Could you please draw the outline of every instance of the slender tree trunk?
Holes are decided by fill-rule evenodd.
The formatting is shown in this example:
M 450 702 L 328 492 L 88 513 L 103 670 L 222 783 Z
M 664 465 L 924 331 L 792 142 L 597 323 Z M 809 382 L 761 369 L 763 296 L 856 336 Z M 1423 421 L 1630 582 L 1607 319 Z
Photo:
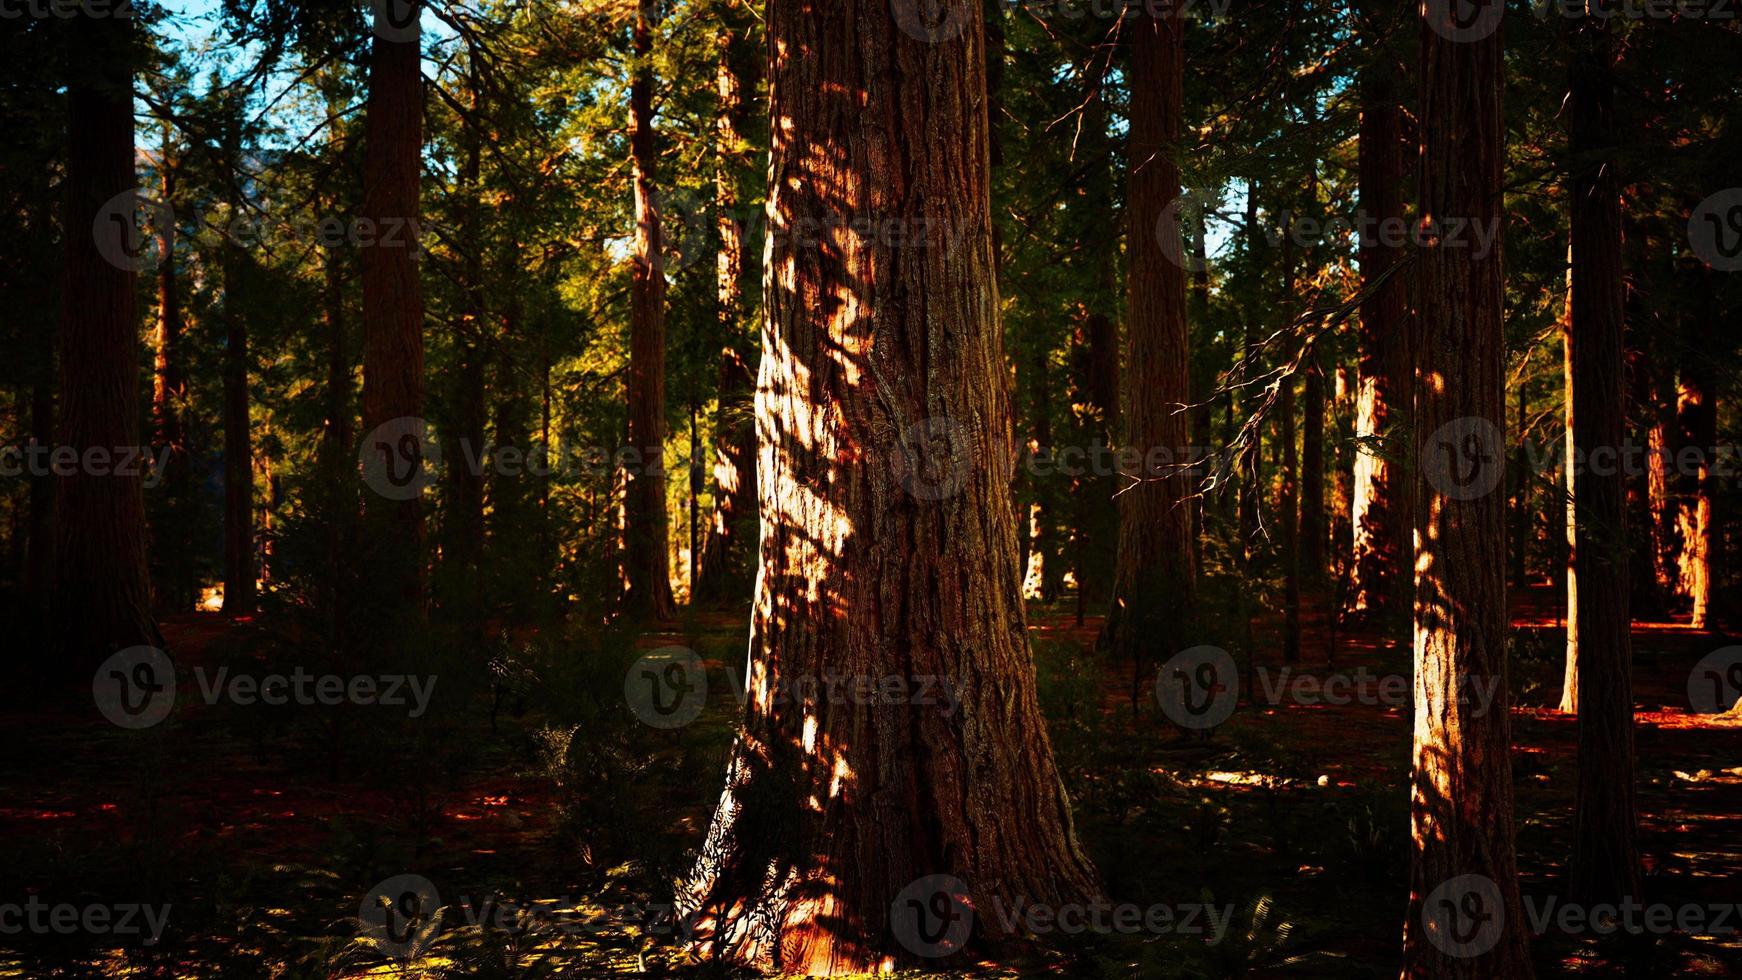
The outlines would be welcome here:
M 1668 444 L 1668 415 L 1657 400 L 1659 345 L 1653 338 L 1652 284 L 1650 280 L 1651 242 L 1635 206 L 1623 215 L 1624 268 L 1628 271 L 1624 287 L 1627 406 L 1629 460 L 1625 475 L 1630 587 L 1630 613 L 1637 619 L 1661 621 L 1668 611 L 1668 579 L 1659 576 L 1659 550 L 1663 544 L 1665 525 L 1659 520 L 1667 505 L 1668 467 L 1663 454 Z M 1631 456 L 1632 448 L 1643 446 L 1646 452 L 1642 461 Z
M 334 649 L 345 650 L 347 556 L 352 553 L 357 514 L 355 438 L 352 387 L 352 356 L 346 330 L 340 249 L 329 246 L 322 253 L 322 317 L 328 345 L 324 397 L 324 416 L 321 453 L 322 468 L 329 480 L 325 526 L 326 580 Z
M 1238 509 L 1239 528 L 1243 560 L 1249 568 L 1257 556 L 1259 527 L 1259 510 L 1263 484 L 1263 434 L 1260 426 L 1255 437 L 1258 441 L 1243 458 Z M 1261 281 L 1262 249 L 1263 234 L 1258 225 L 1258 202 L 1260 188 L 1256 179 L 1248 179 L 1244 212 L 1244 228 L 1254 279 Z M 1247 380 L 1256 378 L 1262 369 L 1256 362 L 1260 332 L 1260 311 L 1247 309 L 1242 336 L 1242 360 L 1251 360 L 1244 373 Z
M 1179 194 L 1179 168 L 1174 158 L 1182 124 L 1184 22 L 1176 8 L 1160 16 L 1140 15 L 1130 22 L 1130 125 L 1128 139 L 1128 300 L 1127 369 L 1129 373 L 1126 443 L 1145 460 L 1137 482 L 1120 493 L 1120 538 L 1114 596 L 1100 642 L 1140 666 L 1188 638 L 1195 600 L 1189 511 L 1182 503 L 1188 491 L 1185 465 L 1190 451 L 1185 413 L 1176 410 L 1190 399 L 1184 269 L 1168 259 L 1154 230 L 1164 211 Z
M 1578 380 L 1574 367 L 1572 263 L 1574 250 L 1569 240 L 1567 286 L 1560 328 L 1561 333 L 1564 401 L 1563 409 L 1564 429 L 1562 451 L 1564 495 L 1559 500 L 1565 559 L 1562 575 L 1564 594 L 1565 640 L 1562 695 L 1559 711 L 1575 715 L 1578 711 L 1578 679 L 1579 615 L 1578 518 L 1575 502 L 1579 491 L 1580 469 L 1575 433 L 1575 393 Z
M 1383 230 L 1404 220 L 1403 184 L 1406 171 L 1399 69 L 1381 49 L 1359 80 L 1361 115 L 1358 148 L 1359 207 L 1366 222 L 1358 249 L 1364 290 L 1372 290 L 1362 304 L 1355 434 L 1360 443 L 1355 461 L 1351 518 L 1354 541 L 1350 608 L 1359 613 L 1381 615 L 1408 610 L 1410 587 L 1408 563 L 1413 525 L 1410 477 L 1407 473 L 1409 412 L 1414 395 L 1408 284 L 1394 269 L 1405 257 L 1402 239 Z
M 197 585 L 191 560 L 192 546 L 189 534 L 194 520 L 190 460 L 182 411 L 187 399 L 187 380 L 182 348 L 184 328 L 179 278 L 172 235 L 158 235 L 157 320 L 154 338 L 153 404 L 154 442 L 159 451 L 168 452 L 163 490 L 168 502 L 164 512 L 166 528 L 153 528 L 159 556 L 156 586 L 159 607 L 186 611 L 193 606 Z M 167 214 L 174 211 L 176 192 L 173 125 L 165 122 L 159 162 L 159 195 Z
M 130 193 L 135 186 L 132 81 L 136 39 L 131 18 L 84 18 L 68 23 L 78 40 L 68 79 L 68 153 L 62 185 L 65 196 L 58 446 L 70 447 L 83 460 L 91 450 L 113 454 L 138 445 L 139 366 L 133 264 L 137 255 Z M 138 475 L 95 474 L 82 467 L 56 479 L 57 530 L 52 617 L 58 653 L 48 670 L 58 676 L 85 679 L 108 654 L 134 645 L 163 643 L 151 611 L 145 548 L 146 534 L 141 482 Z
M 1506 589 L 1503 562 L 1505 526 L 1503 426 L 1505 422 L 1502 257 L 1497 251 L 1425 246 L 1420 253 L 1418 374 L 1434 381 L 1417 391 L 1414 443 L 1423 453 L 1417 486 L 1415 584 L 1415 712 L 1413 757 L 1411 897 L 1404 932 L 1403 977 L 1529 980 L 1534 974 L 1528 947 L 1529 927 L 1518 892 L 1513 828 L 1510 726 L 1506 674 Z M 1423 214 L 1463 217 L 1498 230 L 1502 212 L 1502 45 L 1499 33 L 1479 40 L 1450 41 L 1424 20 L 1420 27 L 1421 205 Z
M 1277 404 L 1278 440 L 1280 444 L 1280 483 L 1278 505 L 1280 511 L 1284 581 L 1284 659 L 1288 664 L 1299 661 L 1301 638 L 1300 632 L 1301 590 L 1300 503 L 1295 412 L 1296 408 L 1295 379 L 1290 376 L 1282 379 L 1279 399 Z M 1292 293 L 1292 274 L 1290 288 L 1288 295 Z
M 1300 561 L 1306 580 L 1319 583 L 1325 575 L 1326 518 L 1324 441 L 1326 422 L 1326 397 L 1324 373 L 1315 355 L 1307 366 L 1303 386 L 1303 417 L 1300 525 L 1301 547 Z
M 1522 430 L 1527 420 L 1527 405 L 1525 387 L 1521 382 L 1516 389 L 1516 414 L 1519 421 L 1520 431 L 1509 481 L 1513 490 L 1513 518 L 1511 546 L 1509 550 L 1512 588 L 1523 590 L 1527 584 L 1527 561 L 1530 541 L 1532 536 L 1531 487 L 1530 459 L 1527 446 L 1528 435 Z
M 1075 572 L 1081 605 L 1099 607 L 1112 599 L 1114 568 L 1118 551 L 1119 517 L 1114 495 L 1118 492 L 1119 478 L 1104 469 L 1121 426 L 1120 369 L 1120 333 L 1118 321 L 1104 313 L 1092 311 L 1082 323 L 1083 337 L 1078 349 L 1086 355 L 1086 389 L 1089 417 L 1087 429 L 1088 459 L 1083 461 L 1076 494 L 1084 507 L 1076 527 L 1079 543 Z M 1108 290 L 1115 288 L 1111 267 L 1103 281 Z
M 56 533 L 55 506 L 57 483 L 52 476 L 42 474 L 31 477 L 29 503 L 30 510 L 29 543 L 26 571 L 27 592 L 36 605 L 37 621 L 32 624 L 33 629 L 40 630 L 46 625 L 41 616 L 50 605 L 55 575 L 54 553 Z M 33 446 L 48 447 L 56 444 L 55 393 L 48 383 L 39 382 L 31 388 L 31 429 Z M 33 636 L 41 636 L 41 632 L 33 632 Z
M 1692 451 L 1697 464 L 1693 473 L 1685 477 L 1677 524 L 1682 546 L 1678 562 L 1678 583 L 1689 599 L 1692 626 L 1698 630 L 1710 627 L 1710 614 L 1714 540 L 1712 459 L 1717 439 L 1717 410 L 1712 367 L 1704 355 L 1702 332 L 1714 321 L 1708 294 L 1705 307 L 1684 322 L 1683 355 L 1678 393 L 1678 411 L 1682 448 L 1678 458 Z M 1709 272 L 1695 272 L 1697 290 L 1710 291 Z
M 1042 479 L 1033 480 L 1035 501 L 1023 532 L 1032 542 L 1032 562 L 1025 563 L 1025 591 L 1049 603 L 1057 598 L 1062 588 L 1063 567 L 1054 491 Z M 1033 438 L 1037 447 L 1044 452 L 1056 452 L 1052 416 L 1053 410 L 1050 370 L 1044 345 L 1034 343 L 1030 352 L 1030 369 L 1027 389 L 1030 394 Z
M 752 626 L 748 703 L 721 802 L 679 911 L 697 911 L 697 946 L 756 967 L 810 975 L 883 970 L 936 950 L 917 915 L 961 891 L 977 910 L 1019 899 L 1049 905 L 1097 893 L 1094 872 L 1074 840 L 1066 797 L 1037 704 L 1018 576 L 1016 531 L 1009 502 L 1011 453 L 991 234 L 981 14 L 971 6 L 962 34 L 932 45 L 903 32 L 888 5 L 868 0 L 774 0 L 768 8 L 772 71 L 771 234 L 758 403 L 763 560 Z M 876 705 L 775 694 L 830 676 L 939 676 L 962 700 L 953 718 L 912 698 Z M 840 251 L 803 248 L 785 229 L 865 214 L 907 216 L 958 245 L 948 252 L 844 235 Z M 996 916 L 979 916 L 973 945 L 1002 938 Z
M 675 615 L 669 575 L 669 517 L 666 505 L 666 474 L 663 463 L 665 436 L 665 279 L 661 220 L 657 195 L 653 111 L 654 80 L 651 63 L 655 11 L 651 0 L 639 0 L 634 27 L 634 60 L 630 101 L 630 139 L 636 224 L 632 267 L 630 359 L 627 390 L 629 412 L 628 441 L 632 454 L 626 477 L 624 560 L 625 585 L 624 608 L 632 614 L 668 619 Z
M 1281 528 L 1281 546 L 1284 582 L 1284 661 L 1291 664 L 1299 661 L 1301 641 L 1301 542 L 1300 493 L 1296 422 L 1296 379 L 1291 375 L 1281 378 L 1276 420 L 1280 478 L 1278 500 Z M 1296 302 L 1296 267 L 1293 243 L 1285 240 L 1282 253 L 1283 281 L 1278 306 L 1290 317 Z
M 401 452 L 392 465 L 402 474 L 424 477 L 426 445 L 421 421 L 424 391 L 423 307 L 415 242 L 419 218 L 423 99 L 421 68 L 421 0 L 407 0 L 412 18 L 402 29 L 376 31 L 371 51 L 369 90 L 364 122 L 364 192 L 360 215 L 380 229 L 397 228 L 402 247 L 377 246 L 360 250 L 363 311 L 363 362 L 362 427 L 377 444 L 361 447 L 363 453 Z M 423 558 L 424 518 L 419 494 L 369 498 L 365 508 L 368 552 L 377 570 L 384 600 L 399 606 L 412 619 L 421 618 L 426 587 Z
M 250 262 L 237 241 L 226 235 L 222 249 L 223 300 L 222 313 L 226 333 L 223 362 L 224 490 L 224 614 L 248 615 L 255 610 L 257 571 L 254 529 L 254 467 L 249 378 L 251 364 L 245 294 Z M 230 109 L 224 139 L 228 211 L 232 221 L 241 218 L 242 155 L 241 106 Z
M 1611 41 L 1603 20 L 1585 19 L 1573 28 L 1575 49 L 1570 92 L 1571 146 L 1576 168 L 1571 194 L 1573 399 L 1574 443 L 1587 464 L 1576 480 L 1576 557 L 1580 630 L 1575 648 L 1569 632 L 1569 661 L 1578 685 L 1578 776 L 1571 869 L 1573 899 L 1588 905 L 1640 898 L 1635 789 L 1628 560 L 1624 475 L 1616 457 L 1627 430 L 1624 366 L 1624 277 L 1619 183 L 1616 173 Z
M 483 560 L 485 529 L 485 466 L 472 464 L 471 460 L 484 461 L 487 403 L 486 384 L 489 360 L 489 331 L 485 298 L 484 241 L 481 191 L 482 117 L 480 82 L 474 71 L 468 81 L 471 118 L 462 120 L 464 155 L 459 169 L 462 306 L 458 336 L 459 356 L 456 399 L 456 443 L 443 468 L 452 478 L 449 512 L 453 524 L 447 535 L 453 553 L 442 556 L 454 576 L 455 600 L 463 607 L 474 607 L 477 594 L 474 584 Z M 475 607 L 463 614 L 473 630 L 481 630 L 482 622 Z
M 748 257 L 747 237 L 739 215 L 739 177 L 750 164 L 741 125 L 749 101 L 732 61 L 742 33 L 730 28 L 720 36 L 716 75 L 717 111 L 714 132 L 719 154 L 715 176 L 716 222 L 721 243 L 716 262 L 716 299 L 723 333 L 729 340 L 722 349 L 719 368 L 712 497 L 714 501 L 695 592 L 696 598 L 710 602 L 742 594 L 732 572 L 735 557 L 745 546 L 741 540 L 756 506 L 756 429 L 752 410 L 754 373 L 737 344 L 744 320 L 741 285 Z

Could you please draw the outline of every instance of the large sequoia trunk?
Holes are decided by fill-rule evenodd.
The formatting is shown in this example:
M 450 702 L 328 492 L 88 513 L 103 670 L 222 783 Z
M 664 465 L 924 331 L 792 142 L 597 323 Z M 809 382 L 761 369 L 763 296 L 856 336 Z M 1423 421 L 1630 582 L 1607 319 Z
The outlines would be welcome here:
M 1624 476 L 1620 465 L 1606 465 L 1598 450 L 1616 451 L 1626 433 L 1622 237 L 1613 119 L 1612 50 L 1603 21 L 1587 20 L 1576 27 L 1570 99 L 1571 145 L 1576 168 L 1571 193 L 1572 287 L 1571 291 L 1572 439 L 1587 465 L 1574 481 L 1576 594 L 1578 633 L 1567 635 L 1568 679 L 1576 684 L 1578 715 L 1578 775 L 1571 874 L 1574 899 L 1589 904 L 1639 897 L 1628 569 Z
M 135 188 L 132 67 L 136 54 L 133 21 L 125 18 L 80 18 L 69 27 L 79 35 L 68 79 L 68 158 L 63 184 L 65 198 L 58 445 L 70 447 L 83 459 L 91 448 L 112 454 L 138 445 L 139 359 L 134 293 L 132 207 L 115 212 L 114 201 Z M 55 674 L 86 677 L 107 654 L 130 646 L 163 642 L 150 610 L 144 510 L 140 475 L 96 474 L 80 468 L 56 479 L 56 540 L 52 620 L 56 630 Z
M 406 28 L 376 32 L 371 57 L 369 91 L 364 123 L 364 196 L 360 213 L 382 231 L 383 244 L 360 250 L 363 309 L 363 358 L 362 427 L 369 434 L 391 420 L 420 417 L 423 409 L 424 377 L 423 308 L 415 243 L 419 206 L 423 108 L 418 0 L 411 0 L 412 16 Z M 365 510 L 370 556 L 375 562 L 384 597 L 419 611 L 425 590 L 422 557 L 424 526 L 422 502 L 414 495 L 409 499 L 369 498 Z M 397 247 L 385 244 L 390 229 L 397 229 Z M 406 461 L 422 467 L 421 444 L 418 459 Z M 365 453 L 381 449 L 365 445 Z
M 958 878 L 979 910 L 996 900 L 1053 903 L 1085 899 L 1098 891 L 1093 871 L 1074 839 L 1067 800 L 1038 707 L 1018 578 L 1016 529 L 1009 504 L 1012 458 L 992 246 L 981 17 L 971 6 L 961 35 L 932 45 L 899 29 L 889 6 L 874 0 L 773 0 L 769 5 L 772 119 L 771 230 L 758 394 L 761 569 L 753 616 L 746 711 L 720 804 L 680 904 L 696 917 L 699 949 L 762 968 L 814 975 L 879 970 L 914 957 L 892 919 L 892 901 L 916 879 L 936 874 Z M 958 710 L 896 697 L 874 705 L 777 695 L 821 678 L 939 677 L 961 699 Z M 854 219 L 896 220 L 915 233 L 899 237 L 854 235 Z M 977 941 L 998 938 L 997 916 L 976 916 Z M 824 247 L 808 247 L 791 229 L 824 228 Z
M 1184 268 L 1169 260 L 1155 231 L 1165 210 L 1179 194 L 1179 169 L 1173 155 L 1182 128 L 1183 22 L 1176 8 L 1162 16 L 1140 15 L 1129 22 L 1131 108 L 1128 141 L 1128 254 L 1127 408 L 1125 444 L 1138 452 L 1146 464 L 1138 483 L 1120 487 L 1120 534 L 1113 599 L 1100 642 L 1138 665 L 1175 646 L 1187 636 L 1195 602 L 1190 510 L 1181 504 L 1188 491 L 1189 437 L 1186 412 L 1178 410 L 1190 401 Z
M 627 387 L 628 417 L 627 445 L 633 450 L 626 473 L 623 558 L 625 585 L 624 606 L 630 613 L 668 619 L 675 614 L 668 567 L 669 517 L 666 506 L 666 476 L 663 459 L 665 436 L 665 278 L 661 221 L 656 190 L 656 152 L 653 127 L 652 0 L 638 4 L 633 31 L 634 61 L 630 100 L 630 137 L 635 226 L 632 267 L 630 356 Z
M 1505 415 L 1502 256 L 1458 247 L 1424 247 L 1421 251 L 1418 368 L 1422 380 L 1414 411 L 1421 478 L 1416 487 L 1415 656 L 1411 892 L 1405 926 L 1402 976 L 1410 978 L 1531 978 L 1528 932 L 1516 881 L 1506 663 L 1505 539 L 1504 442 Z M 1424 21 L 1421 26 L 1421 209 L 1425 215 L 1457 216 L 1497 227 L 1502 211 L 1502 44 L 1499 36 L 1452 42 Z
M 1407 282 L 1392 270 L 1403 258 L 1403 244 L 1381 235 L 1363 235 L 1358 248 L 1364 290 L 1372 290 L 1362 303 L 1355 434 L 1360 441 L 1355 460 L 1351 519 L 1354 537 L 1350 608 L 1369 615 L 1408 610 L 1410 588 L 1408 562 L 1413 524 L 1411 512 L 1412 493 L 1406 470 L 1408 417 L 1413 394 Z M 1358 148 L 1358 176 L 1361 213 L 1369 223 L 1403 221 L 1404 141 L 1397 68 L 1382 50 L 1360 78 L 1361 115 Z

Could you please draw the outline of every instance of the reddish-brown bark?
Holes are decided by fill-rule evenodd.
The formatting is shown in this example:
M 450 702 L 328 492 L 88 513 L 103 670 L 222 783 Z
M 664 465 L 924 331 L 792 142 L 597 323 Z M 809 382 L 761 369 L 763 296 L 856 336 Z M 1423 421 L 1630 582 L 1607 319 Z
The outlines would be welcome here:
M 1421 450 L 1415 522 L 1415 669 L 1411 889 L 1404 931 L 1403 978 L 1529 979 L 1534 973 L 1528 946 L 1529 927 L 1518 892 L 1513 823 L 1510 725 L 1506 678 L 1507 610 L 1503 555 L 1506 533 L 1503 485 L 1505 415 L 1502 257 L 1499 251 L 1440 245 L 1421 249 L 1414 444 Z M 1456 217 L 1499 226 L 1503 202 L 1502 43 L 1498 33 L 1479 39 L 1450 40 L 1424 20 L 1420 26 L 1420 204 L 1424 219 Z M 1481 924 L 1492 922 L 1498 931 L 1485 935 Z M 1491 691 L 1491 699 L 1472 696 L 1477 689 Z
M 1195 605 L 1195 571 L 1192 561 L 1190 510 L 1182 504 L 1188 492 L 1189 435 L 1185 407 L 1190 401 L 1184 268 L 1169 258 L 1156 231 L 1164 212 L 1180 193 L 1177 145 L 1182 126 L 1184 23 L 1176 7 L 1135 16 L 1127 25 L 1131 95 L 1128 141 L 1128 257 L 1127 406 L 1124 444 L 1136 450 L 1144 461 L 1142 471 L 1123 478 L 1120 490 L 1120 534 L 1113 599 L 1100 642 L 1139 665 L 1187 640 Z
M 133 207 L 114 203 L 136 189 L 132 87 L 136 39 L 131 18 L 79 18 L 69 24 L 79 43 L 68 81 L 68 156 L 63 182 L 64 214 L 60 381 L 57 444 L 74 450 L 82 462 L 92 450 L 113 456 L 139 446 L 138 413 L 140 370 L 131 255 Z M 84 678 L 108 654 L 130 646 L 163 642 L 150 610 L 144 509 L 140 477 L 82 466 L 56 478 L 56 541 L 51 614 L 58 652 L 50 671 Z
M 373 223 L 381 243 L 360 249 L 363 314 L 363 361 L 362 426 L 366 433 L 396 419 L 422 417 L 424 388 L 424 314 L 415 243 L 419 217 L 423 98 L 420 52 L 420 21 L 414 15 L 405 30 L 377 31 L 371 51 L 369 91 L 365 113 L 362 218 Z M 366 506 L 368 549 L 378 568 L 384 595 L 420 607 L 425 592 L 422 553 L 424 526 L 422 502 L 415 496 L 404 500 L 369 497 Z M 416 0 L 410 0 L 413 14 L 420 14 Z M 388 234 L 399 244 L 386 243 Z
M 654 141 L 653 110 L 654 81 L 651 62 L 655 11 L 650 0 L 642 0 L 635 13 L 629 123 L 635 227 L 632 261 L 630 351 L 627 388 L 628 418 L 623 546 L 624 608 L 633 614 L 669 618 L 675 614 L 669 574 L 669 516 L 666 505 L 665 438 L 665 269 L 662 228 L 656 180 L 657 152 Z
M 1619 180 L 1616 173 L 1611 41 L 1602 21 L 1586 20 L 1573 29 L 1575 48 L 1569 105 L 1573 175 L 1571 201 L 1571 293 L 1572 439 L 1586 465 L 1574 481 L 1576 597 L 1569 583 L 1569 602 L 1578 605 L 1577 632 L 1568 629 L 1567 676 L 1577 689 L 1578 761 L 1574 839 L 1570 867 L 1573 898 L 1588 905 L 1640 898 L 1634 754 L 1630 599 L 1624 477 L 1617 455 L 1627 430 L 1624 370 L 1624 297 Z
M 768 6 L 771 70 L 770 258 L 758 393 L 761 571 L 753 616 L 748 704 L 721 802 L 680 904 L 697 915 L 700 949 L 766 969 L 813 975 L 879 970 L 915 958 L 892 931 L 891 903 L 922 875 L 951 875 L 965 883 L 977 908 L 1018 897 L 1048 905 L 1093 895 L 1096 879 L 1072 834 L 1069 808 L 1037 704 L 1018 578 L 1007 398 L 992 245 L 981 21 L 972 11 L 959 35 L 933 45 L 900 30 L 889 5 L 871 0 L 775 0 Z M 829 676 L 940 677 L 962 700 L 954 713 L 904 697 L 873 705 L 774 697 L 780 685 Z M 851 231 L 854 217 L 897 220 L 916 232 L 900 243 Z M 829 230 L 824 247 L 807 247 L 789 231 L 809 223 Z M 980 939 L 997 938 L 998 921 L 976 916 Z

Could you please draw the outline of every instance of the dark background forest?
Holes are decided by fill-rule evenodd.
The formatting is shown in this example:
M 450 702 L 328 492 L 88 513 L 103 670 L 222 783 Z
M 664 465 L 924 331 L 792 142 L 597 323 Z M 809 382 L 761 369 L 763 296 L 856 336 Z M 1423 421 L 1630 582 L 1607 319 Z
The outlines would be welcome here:
M 281 977 L 823 974 L 1438 977 L 1742 976 L 1742 498 L 1737 479 L 1742 328 L 1742 6 L 1712 2 L 921 0 L 0 0 L 0 427 L 0 617 L 11 652 L 0 697 L 0 976 Z

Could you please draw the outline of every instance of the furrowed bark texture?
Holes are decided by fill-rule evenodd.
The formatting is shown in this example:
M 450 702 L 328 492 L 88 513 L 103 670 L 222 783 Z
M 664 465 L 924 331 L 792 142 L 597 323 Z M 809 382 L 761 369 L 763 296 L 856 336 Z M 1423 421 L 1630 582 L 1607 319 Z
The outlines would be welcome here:
M 1578 690 L 1578 773 L 1571 872 L 1573 897 L 1588 904 L 1639 898 L 1631 649 L 1630 591 L 1624 474 L 1616 456 L 1626 432 L 1623 266 L 1619 184 L 1612 155 L 1615 143 L 1611 44 L 1601 21 L 1591 20 L 1576 26 L 1570 104 L 1572 149 L 1577 167 L 1571 195 L 1573 440 L 1586 465 L 1575 481 L 1577 596 L 1579 633 L 1568 637 L 1568 670 Z
M 368 98 L 364 122 L 364 190 L 361 212 L 380 231 L 381 243 L 360 250 L 363 315 L 363 357 L 362 428 L 367 433 L 392 420 L 422 416 L 424 381 L 423 308 L 415 243 L 419 211 L 423 99 L 418 22 L 414 16 L 409 39 L 390 39 L 379 34 L 373 39 Z M 421 552 L 424 535 L 423 510 L 420 499 L 397 500 L 369 496 L 365 507 L 370 555 L 379 563 L 386 595 L 395 595 L 420 609 L 425 589 Z M 387 244 L 388 229 L 396 229 L 395 245 Z
M 1179 194 L 1179 168 L 1173 157 L 1182 127 L 1184 25 L 1176 9 L 1165 16 L 1137 15 L 1129 24 L 1131 102 L 1128 147 L 1128 293 L 1126 445 L 1135 448 L 1145 462 L 1135 484 L 1120 486 L 1120 535 L 1114 595 L 1100 643 L 1139 663 L 1175 648 L 1188 639 L 1195 602 L 1190 509 L 1181 504 L 1189 490 L 1185 467 L 1189 451 L 1188 415 L 1183 409 L 1190 399 L 1184 268 L 1168 258 L 1156 229 L 1164 211 Z
M 1352 513 L 1354 552 L 1351 573 L 1351 608 L 1359 612 L 1401 611 L 1409 606 L 1410 580 L 1408 561 L 1413 530 L 1411 490 L 1406 469 L 1408 413 L 1413 395 L 1407 282 L 1399 273 L 1383 279 L 1404 256 L 1403 245 L 1383 234 L 1363 235 L 1358 250 L 1364 289 L 1379 284 L 1362 304 L 1355 433 L 1362 442 L 1355 459 Z M 1361 116 L 1358 147 L 1359 196 L 1362 214 L 1371 223 L 1402 222 L 1404 214 L 1403 185 L 1405 166 L 1400 90 L 1395 66 L 1383 62 L 1370 67 L 1360 79 Z
M 1072 833 L 1069 807 L 1038 706 L 1019 589 L 1016 530 L 1009 494 L 1012 459 L 992 247 L 981 23 L 976 5 L 958 35 L 932 45 L 903 32 L 878 0 L 774 0 L 770 5 L 772 152 L 763 352 L 757 387 L 761 564 L 751 635 L 746 714 L 728 766 L 725 792 L 679 906 L 697 915 L 699 950 L 767 969 L 818 975 L 882 969 L 913 957 L 892 930 L 891 903 L 910 882 L 932 874 L 956 876 L 982 911 L 995 899 L 1055 903 L 1096 893 L 1094 874 Z M 939 677 L 961 701 L 957 710 L 905 696 L 871 704 L 799 695 L 806 678 Z M 853 219 L 900 222 L 900 237 L 857 234 Z M 990 912 L 975 917 L 981 940 L 1000 926 Z M 814 245 L 792 231 L 806 226 L 823 229 Z
M 1416 486 L 1415 657 L 1411 895 L 1404 933 L 1404 978 L 1530 978 L 1528 927 L 1517 890 L 1506 675 L 1505 503 L 1501 480 L 1483 494 L 1479 488 L 1504 472 L 1504 413 L 1503 262 L 1498 249 L 1482 255 L 1470 248 L 1426 247 L 1420 253 L 1418 379 L 1414 439 L 1422 454 Z M 1421 207 L 1424 219 L 1458 217 L 1497 224 L 1502 213 L 1502 47 L 1499 33 L 1474 41 L 1449 41 L 1424 21 L 1420 27 Z M 1477 938 L 1485 921 L 1500 923 L 1492 943 L 1450 948 L 1475 955 L 1455 956 L 1442 944 Z M 1444 472 L 1432 473 L 1426 463 L 1434 452 L 1452 457 Z M 1468 874 L 1491 882 L 1491 891 L 1467 891 Z M 1456 892 L 1449 907 L 1436 889 L 1448 883 Z
M 58 427 L 56 441 L 84 458 L 90 449 L 114 455 L 138 445 L 139 360 L 132 259 L 139 244 L 130 201 L 118 210 L 111 202 L 135 188 L 132 66 L 135 53 L 132 21 L 124 18 L 80 18 L 69 27 L 80 38 L 68 85 L 68 158 L 64 179 L 64 263 Z M 85 678 L 108 654 L 133 645 L 163 643 L 150 610 L 143 497 L 140 476 L 89 472 L 81 465 L 72 475 L 56 476 L 54 587 L 51 599 L 58 654 L 50 672 Z
M 666 429 L 665 406 L 665 277 L 661 221 L 656 184 L 657 151 L 654 142 L 651 1 L 639 5 L 634 28 L 635 63 L 630 95 L 630 138 L 635 217 L 636 221 L 632 265 L 630 357 L 627 390 L 629 414 L 627 444 L 635 452 L 626 474 L 624 555 L 623 561 L 626 583 L 624 607 L 632 613 L 665 619 L 675 615 L 668 565 L 669 517 L 666 506 L 666 475 L 663 458 Z

